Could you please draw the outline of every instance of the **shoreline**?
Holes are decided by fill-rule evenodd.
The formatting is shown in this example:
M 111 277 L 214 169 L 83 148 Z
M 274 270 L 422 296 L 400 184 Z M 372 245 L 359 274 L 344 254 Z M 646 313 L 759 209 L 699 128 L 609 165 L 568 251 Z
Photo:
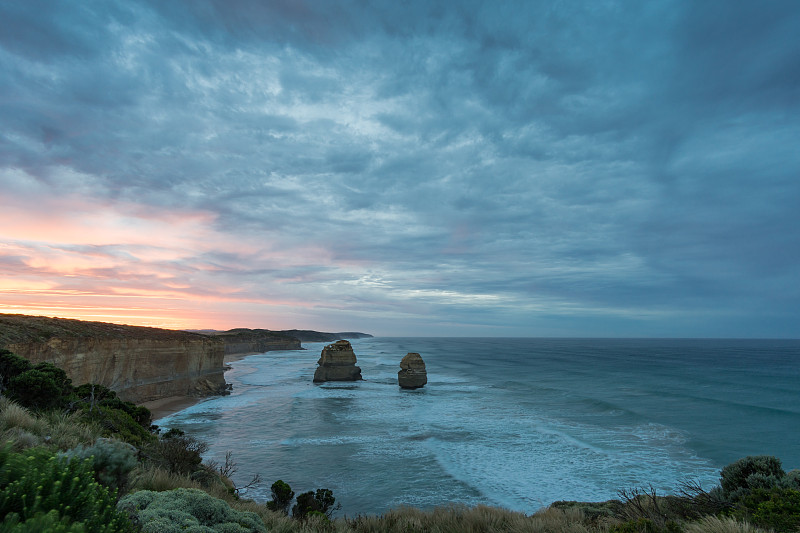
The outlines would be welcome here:
M 140 404 L 150 410 L 153 422 L 199 403 L 204 400 L 215 396 L 198 397 L 187 395 L 175 395 L 148 401 Z M 223 359 L 223 364 L 226 365 L 225 370 L 227 370 L 227 364 L 233 362 L 241 360 L 249 356 L 258 354 L 263 352 L 250 352 L 237 354 L 225 355 Z

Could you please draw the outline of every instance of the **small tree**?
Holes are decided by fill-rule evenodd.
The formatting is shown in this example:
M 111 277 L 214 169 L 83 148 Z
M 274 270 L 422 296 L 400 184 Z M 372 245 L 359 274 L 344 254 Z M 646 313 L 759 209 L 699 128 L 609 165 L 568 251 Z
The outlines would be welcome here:
M 330 518 L 333 512 L 341 508 L 341 505 L 334 505 L 335 501 L 331 490 L 327 489 L 317 489 L 316 492 L 312 491 L 305 492 L 297 496 L 297 502 L 292 509 L 292 516 L 298 519 L 302 519 L 311 513 L 320 513 Z
M 42 410 L 56 408 L 65 406 L 72 392 L 71 382 L 64 371 L 49 363 L 41 363 L 21 373 L 8 382 L 7 395 L 25 407 Z
M 146 448 L 146 453 L 153 462 L 175 474 L 187 475 L 193 473 L 199 469 L 202 462 L 202 454 L 208 450 L 207 444 L 185 433 L 181 430 L 174 428 L 168 431 L 156 442 Z
M 288 515 L 289 507 L 295 494 L 289 485 L 281 480 L 278 480 L 272 484 L 271 488 L 272 500 L 267 502 L 268 509 L 281 512 Z

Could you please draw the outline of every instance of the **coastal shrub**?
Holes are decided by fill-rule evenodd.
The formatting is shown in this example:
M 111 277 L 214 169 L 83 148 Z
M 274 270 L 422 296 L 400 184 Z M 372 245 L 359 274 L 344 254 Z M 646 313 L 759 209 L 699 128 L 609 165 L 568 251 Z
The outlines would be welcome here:
M 618 500 L 610 500 L 603 502 L 589 502 L 567 501 L 556 501 L 551 504 L 549 508 L 564 510 L 578 509 L 584 516 L 590 520 L 596 520 L 602 518 L 607 518 L 618 515 L 623 504 Z
M 777 532 L 793 532 L 800 529 L 800 491 L 792 489 L 774 487 L 770 489 L 756 488 L 741 498 L 736 509 L 733 513 L 734 517 L 744 520 L 748 520 L 761 527 L 772 529 Z
M 723 496 L 730 501 L 737 501 L 752 489 L 760 488 L 765 489 L 776 486 L 785 475 L 780 459 L 772 456 L 762 455 L 760 456 L 748 456 L 726 466 L 721 470 L 720 484 Z
M 84 404 L 83 408 L 91 412 L 98 406 L 104 407 L 125 412 L 135 421 L 146 430 L 150 429 L 152 422 L 152 414 L 146 407 L 137 405 L 132 402 L 124 401 L 117 396 L 116 392 L 100 384 L 88 383 L 75 388 L 74 395 L 78 400 Z
M 281 512 L 284 514 L 288 514 L 289 508 L 294 497 L 295 493 L 288 484 L 281 480 L 278 480 L 272 484 L 271 489 L 272 500 L 267 502 L 267 508 L 273 511 Z
M 58 533 L 85 533 L 86 529 L 82 523 L 76 523 L 72 522 L 66 517 L 61 517 L 57 511 L 52 510 L 46 513 L 42 512 L 36 513 L 33 517 L 21 522 L 19 516 L 15 514 L 10 515 L 0 525 L 0 533 L 28 533 L 35 532 Z
M 137 466 L 136 449 L 132 445 L 118 441 L 100 437 L 92 446 L 86 447 L 81 445 L 64 453 L 65 457 L 82 460 L 90 459 L 98 481 L 109 487 L 116 487 L 119 491 L 124 490 L 128 474 Z
M 800 490 L 800 469 L 795 469 L 790 471 L 782 478 L 780 486 L 783 488 L 787 488 L 791 489 Z
M 0 392 L 3 392 L 8 386 L 10 381 L 21 373 L 31 369 L 32 365 L 27 359 L 20 357 L 6 349 L 0 349 Z
M 9 380 L 5 394 L 25 407 L 36 410 L 44 410 L 65 407 L 72 392 L 71 382 L 64 371 L 49 363 L 39 363 L 32 368 L 17 375 Z
M 81 401 L 90 405 L 90 407 L 108 400 L 113 400 L 118 399 L 116 392 L 102 385 L 93 383 L 87 383 L 76 387 L 74 392 L 76 397 Z
M 168 431 L 146 448 L 146 455 L 153 463 L 175 474 L 181 474 L 190 475 L 199 469 L 202 462 L 202 454 L 206 452 L 208 448 L 207 444 L 185 433 L 181 430 L 173 428 Z
M 670 495 L 664 496 L 658 495 L 654 487 L 650 486 L 646 488 L 637 488 L 623 489 L 618 491 L 621 503 L 613 515 L 630 524 L 640 524 L 636 527 L 650 527 L 646 525 L 652 523 L 656 531 L 668 531 L 672 524 L 692 514 L 690 507 L 687 503 L 687 499 Z
M 233 533 L 267 532 L 261 519 L 255 513 L 235 510 L 225 502 L 197 489 L 177 489 L 164 492 L 141 491 L 125 496 L 119 501 L 118 508 L 128 512 L 144 533 L 174 533 L 186 531 Z
M 156 441 L 158 438 L 147 429 L 137 422 L 125 411 L 100 405 L 91 410 L 85 406 L 82 412 L 85 420 L 96 423 L 102 430 L 102 435 L 108 437 L 112 437 L 129 443 L 137 447 L 141 447 Z
M 327 489 L 318 489 L 315 491 L 308 491 L 297 496 L 296 503 L 292 508 L 292 516 L 298 519 L 302 519 L 311 513 L 316 512 L 324 515 L 329 518 L 335 510 L 339 510 L 340 506 L 334 506 L 335 498 L 331 490 Z
M 0 516 L 4 516 L 4 527 L 19 527 L 23 531 L 34 531 L 28 522 L 52 521 L 63 526 L 71 524 L 81 524 L 86 532 L 100 532 L 107 533 L 130 530 L 130 525 L 126 516 L 115 509 L 116 494 L 95 481 L 90 461 L 71 460 L 65 457 L 59 457 L 49 450 L 42 448 L 33 448 L 17 454 L 5 448 L 0 451 Z

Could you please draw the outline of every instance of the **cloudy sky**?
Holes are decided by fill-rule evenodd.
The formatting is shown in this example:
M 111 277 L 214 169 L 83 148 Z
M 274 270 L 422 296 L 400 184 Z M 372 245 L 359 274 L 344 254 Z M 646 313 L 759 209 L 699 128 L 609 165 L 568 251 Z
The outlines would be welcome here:
M 755 2 L 731 0 L 453 1 L 164 0 L 8 1 L 0 2 L 0 311 L 179 328 L 261 327 L 367 331 L 377 335 L 507 336 L 800 337 L 800 6 L 796 0 Z

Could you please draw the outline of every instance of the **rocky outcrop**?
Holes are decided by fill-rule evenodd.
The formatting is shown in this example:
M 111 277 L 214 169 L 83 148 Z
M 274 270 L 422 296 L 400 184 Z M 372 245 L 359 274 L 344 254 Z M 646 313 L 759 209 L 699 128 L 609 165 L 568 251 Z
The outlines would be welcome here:
M 139 403 L 171 396 L 203 396 L 227 393 L 223 372 L 224 344 L 222 340 L 200 334 L 160 329 L 21 315 L 0 315 L 0 346 L 34 363 L 49 362 L 63 369 L 74 384 L 97 383 L 111 388 L 124 400 Z
M 278 332 L 262 329 L 254 329 L 238 328 L 223 332 L 216 332 L 212 335 L 222 340 L 224 344 L 225 355 L 237 355 L 261 353 L 278 350 L 302 350 L 301 341 L 297 338 Z
M 340 340 L 332 344 L 325 346 L 322 351 L 314 376 L 313 381 L 317 383 L 329 381 L 354 381 L 362 379 L 360 367 L 356 366 L 357 359 L 350 342 L 344 340 Z
M 411 389 L 422 388 L 427 382 L 427 373 L 425 364 L 419 353 L 408 353 L 400 362 L 401 369 L 398 373 L 398 380 L 400 388 Z

